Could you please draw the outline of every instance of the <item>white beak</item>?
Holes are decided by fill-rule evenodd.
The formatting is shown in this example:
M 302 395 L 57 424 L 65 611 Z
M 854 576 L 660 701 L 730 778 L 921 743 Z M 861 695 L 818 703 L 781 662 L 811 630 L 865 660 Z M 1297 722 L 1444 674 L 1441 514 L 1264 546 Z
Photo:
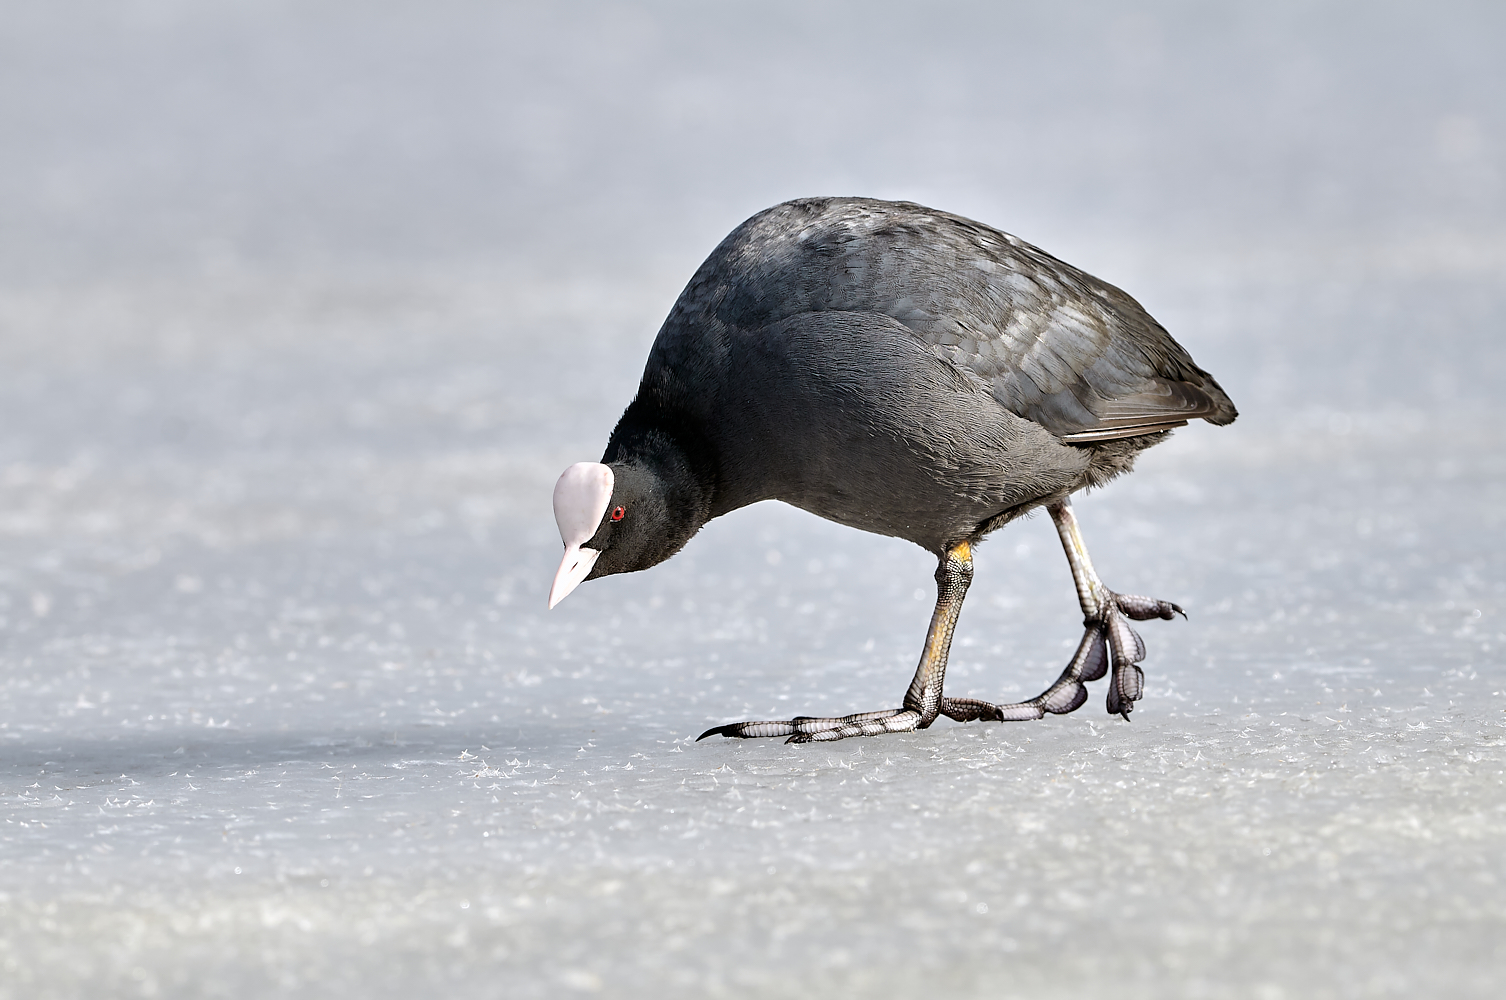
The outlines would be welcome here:
M 615 475 L 608 466 L 598 463 L 578 463 L 566 469 L 557 482 L 553 496 L 554 513 L 565 547 L 564 557 L 554 580 L 549 597 L 550 610 L 575 589 L 590 573 L 602 552 L 583 545 L 596 533 L 612 496 Z
M 562 562 L 554 580 L 549 597 L 549 608 L 551 609 L 575 589 L 589 574 L 601 553 L 597 550 L 577 545 L 567 547 Z

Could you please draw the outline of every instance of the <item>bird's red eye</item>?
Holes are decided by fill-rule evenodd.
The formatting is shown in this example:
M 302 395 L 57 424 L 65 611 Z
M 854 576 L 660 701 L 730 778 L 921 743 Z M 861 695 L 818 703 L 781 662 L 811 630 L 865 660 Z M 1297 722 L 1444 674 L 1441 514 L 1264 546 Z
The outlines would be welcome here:
M 623 519 L 625 515 L 625 508 L 619 505 L 613 508 L 610 515 L 610 519 L 615 522 Z

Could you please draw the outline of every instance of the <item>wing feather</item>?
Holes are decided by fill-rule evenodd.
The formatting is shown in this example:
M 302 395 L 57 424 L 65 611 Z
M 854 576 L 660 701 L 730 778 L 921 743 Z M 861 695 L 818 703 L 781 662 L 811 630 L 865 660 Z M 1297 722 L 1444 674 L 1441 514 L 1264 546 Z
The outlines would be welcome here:
M 1158 432 L 1200 418 L 1219 424 L 1231 423 L 1238 413 L 1217 382 L 1129 295 L 1016 238 L 967 219 L 908 203 L 844 198 L 791 201 L 752 218 L 727 238 L 692 281 L 676 310 L 708 310 L 724 323 L 746 329 L 760 327 L 803 311 L 879 312 L 898 321 L 942 357 L 988 383 L 1001 404 L 1073 444 Z

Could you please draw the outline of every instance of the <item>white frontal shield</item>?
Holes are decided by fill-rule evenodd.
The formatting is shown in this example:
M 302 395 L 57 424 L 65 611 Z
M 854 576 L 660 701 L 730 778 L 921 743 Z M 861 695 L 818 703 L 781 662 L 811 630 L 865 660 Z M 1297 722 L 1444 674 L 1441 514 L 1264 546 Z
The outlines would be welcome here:
M 578 586 L 589 574 L 600 555 L 599 551 L 583 546 L 596 531 L 611 499 L 614 482 L 612 470 L 604 464 L 583 462 L 570 466 L 557 481 L 553 495 L 553 509 L 565 549 L 564 556 L 548 597 L 551 609 Z

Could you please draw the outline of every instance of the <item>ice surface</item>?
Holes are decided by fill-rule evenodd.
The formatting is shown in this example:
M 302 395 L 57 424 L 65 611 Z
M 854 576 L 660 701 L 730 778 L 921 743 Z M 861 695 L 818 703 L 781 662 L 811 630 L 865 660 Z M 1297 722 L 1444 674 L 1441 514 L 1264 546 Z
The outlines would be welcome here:
M 1494 997 L 1506 972 L 1506 430 L 1506 261 L 1499 13 L 1487 6 L 1408 14 L 1338 6 L 1215 14 L 1200 7 L 900 10 L 867 7 L 591 10 L 575 22 L 489 5 L 102 5 L 87 18 L 8 3 L 0 35 L 0 523 L 0 996 L 787 996 L 797 989 L 992 997 Z M 1076 715 L 1011 726 L 937 724 L 928 732 L 794 748 L 775 741 L 690 741 L 723 720 L 886 708 L 908 684 L 930 611 L 932 562 L 919 550 L 767 504 L 712 522 L 679 557 L 649 573 L 591 582 L 546 614 L 559 548 L 548 499 L 560 469 L 598 456 L 661 318 L 694 265 L 739 218 L 780 198 L 825 190 L 914 197 L 998 223 L 1130 289 L 1217 375 L 1243 411 L 1232 428 L 1189 427 L 1077 508 L 1097 567 L 1110 587 L 1179 601 L 1191 621 L 1145 623 L 1147 694 L 1128 724 L 1103 713 L 1103 683 Z M 1070 579 L 1048 520 L 1036 517 L 983 544 L 948 676 L 949 692 L 1027 698 L 1054 679 L 1081 634 Z

